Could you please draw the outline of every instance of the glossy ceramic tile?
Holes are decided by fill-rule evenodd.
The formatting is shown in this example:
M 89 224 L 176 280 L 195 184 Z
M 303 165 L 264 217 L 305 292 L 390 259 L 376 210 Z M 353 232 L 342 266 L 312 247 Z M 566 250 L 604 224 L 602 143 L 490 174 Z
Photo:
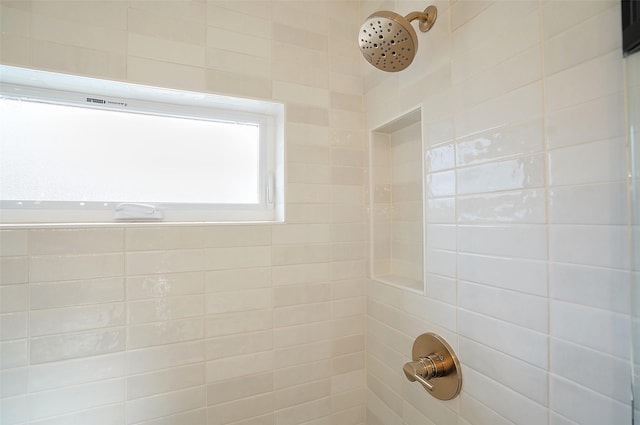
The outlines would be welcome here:
M 2 63 L 168 87 L 285 101 L 287 109 L 287 225 L 161 226 L 0 230 L 2 424 L 189 425 L 218 424 L 393 425 L 576 425 L 631 423 L 628 402 L 628 250 L 624 108 L 617 1 L 435 1 L 440 14 L 433 31 L 419 36 L 420 48 L 412 67 L 399 74 L 381 73 L 363 62 L 352 39 L 365 15 L 383 8 L 405 13 L 425 7 L 417 2 L 364 2 L 210 1 L 206 2 L 2 2 Z M 368 279 L 368 189 L 368 130 L 421 107 L 424 151 L 397 152 L 424 168 L 423 175 L 409 167 L 396 177 L 404 183 L 425 180 L 426 281 L 422 289 L 407 291 Z M 431 398 L 399 373 L 416 335 L 429 331 L 440 333 L 455 347 L 465 370 L 461 398 L 444 403 Z M 394 212 L 405 221 L 418 217 L 414 204 L 405 203 Z M 397 242 L 408 258 L 422 251 Z M 397 186 L 396 196 L 407 195 L 410 185 Z

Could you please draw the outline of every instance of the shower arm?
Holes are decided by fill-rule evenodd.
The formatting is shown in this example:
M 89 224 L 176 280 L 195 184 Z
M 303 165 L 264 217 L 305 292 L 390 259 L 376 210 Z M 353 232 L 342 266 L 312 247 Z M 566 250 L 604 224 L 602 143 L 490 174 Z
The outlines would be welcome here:
M 404 17 L 409 23 L 415 20 L 419 20 L 419 29 L 423 32 L 429 31 L 435 22 L 437 17 L 437 10 L 435 6 L 429 6 L 422 12 L 415 11 L 410 13 Z

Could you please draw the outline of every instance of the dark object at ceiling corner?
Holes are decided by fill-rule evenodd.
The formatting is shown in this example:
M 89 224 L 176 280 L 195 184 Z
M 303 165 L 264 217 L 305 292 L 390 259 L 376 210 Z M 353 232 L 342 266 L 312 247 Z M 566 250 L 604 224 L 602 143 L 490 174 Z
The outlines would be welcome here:
M 625 56 L 640 51 L 640 0 L 621 0 L 622 24 L 622 41 L 623 53 Z

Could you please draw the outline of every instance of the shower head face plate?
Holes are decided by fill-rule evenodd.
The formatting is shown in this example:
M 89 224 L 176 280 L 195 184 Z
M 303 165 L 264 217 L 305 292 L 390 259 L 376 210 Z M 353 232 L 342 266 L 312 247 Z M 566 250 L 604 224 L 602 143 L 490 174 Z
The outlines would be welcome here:
M 379 11 L 368 17 L 361 27 L 358 38 L 360 50 L 363 55 L 372 65 L 381 70 L 389 72 L 401 71 L 409 66 L 413 60 L 418 46 L 416 33 L 408 20 L 396 13 L 388 11 Z

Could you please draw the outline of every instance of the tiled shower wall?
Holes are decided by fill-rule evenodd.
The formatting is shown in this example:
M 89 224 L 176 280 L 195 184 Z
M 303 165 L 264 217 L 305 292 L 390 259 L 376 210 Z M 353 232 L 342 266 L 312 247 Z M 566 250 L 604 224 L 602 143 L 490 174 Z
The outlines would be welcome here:
M 427 202 L 426 290 L 422 295 L 374 282 L 367 289 L 367 425 L 434 425 L 457 424 L 490 425 L 630 425 L 629 306 L 629 241 L 622 54 L 620 44 L 620 7 L 618 1 L 457 1 L 435 1 L 440 16 L 429 34 L 418 34 L 420 46 L 413 65 L 399 74 L 383 74 L 369 66 L 364 73 L 365 128 L 374 129 L 410 111 L 422 106 Z M 461 359 L 464 383 L 460 398 L 440 403 L 398 372 L 409 358 L 414 337 L 429 330 L 440 333 L 453 345 Z M 423 1 L 365 2 L 362 19 L 375 10 L 388 9 L 404 14 L 427 7 Z
M 368 67 L 354 50 L 354 32 L 367 14 L 383 8 L 403 13 L 426 8 L 424 1 L 325 1 L 0 1 L 1 63 L 157 85 L 286 101 L 287 105 L 287 225 L 64 229 L 27 229 L 2 232 L 2 424 L 243 424 L 363 425 L 366 381 L 367 425 L 508 425 L 629 425 L 628 242 L 622 70 L 618 1 L 435 1 L 440 17 L 429 34 L 418 34 L 420 46 L 414 64 L 400 74 L 385 74 Z M 427 191 L 426 291 L 423 295 L 372 282 L 368 286 L 365 322 L 366 238 L 365 129 L 376 128 L 417 107 L 422 107 Z M 463 363 L 464 387 L 459 399 L 438 403 L 400 373 L 417 334 L 438 331 L 454 346 Z
M 365 274 L 364 147 L 359 53 L 351 45 L 360 18 L 358 2 L 240 1 L 57 1 L 1 0 L 1 63 L 146 84 L 283 101 L 287 108 L 287 225 L 182 226 L 30 229 L 0 231 L 1 274 L 1 385 L 0 424 L 25 424 L 157 425 L 364 424 L 364 280 Z

